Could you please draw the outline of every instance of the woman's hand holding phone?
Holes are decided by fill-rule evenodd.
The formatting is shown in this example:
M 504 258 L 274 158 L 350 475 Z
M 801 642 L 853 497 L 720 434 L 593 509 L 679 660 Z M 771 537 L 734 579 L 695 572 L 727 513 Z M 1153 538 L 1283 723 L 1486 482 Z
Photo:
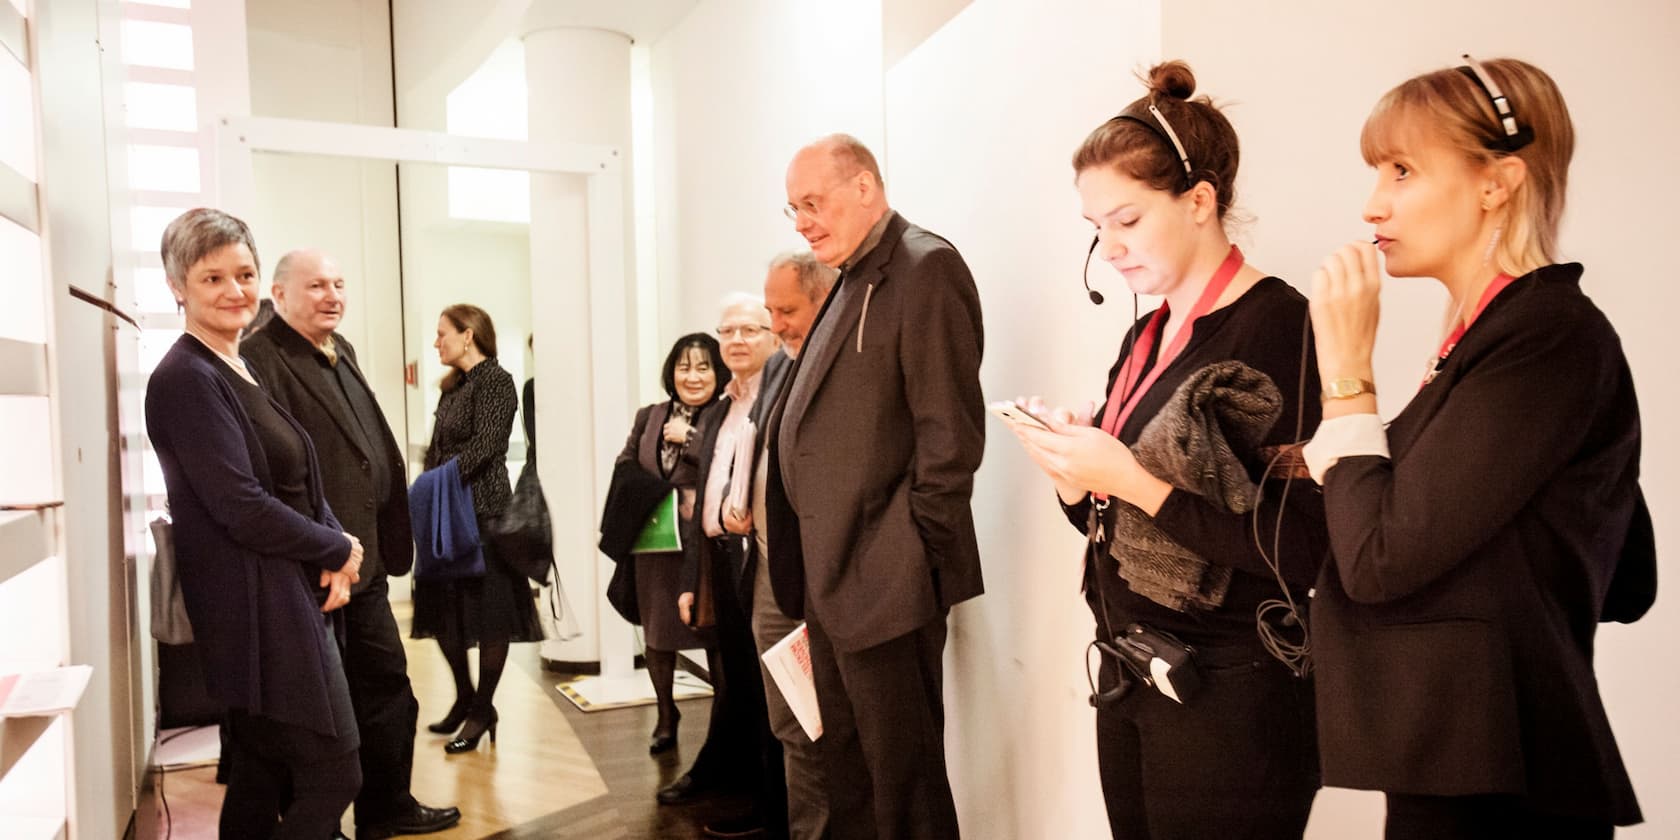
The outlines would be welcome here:
M 1039 396 L 992 404 L 992 410 L 1007 422 L 1029 456 L 1052 480 L 1060 497 L 1067 503 L 1075 503 L 1086 495 L 1086 490 L 1069 482 L 1058 465 L 1062 460 L 1061 452 L 1068 442 L 1067 436 L 1090 426 L 1093 407 L 1090 403 L 1078 412 L 1063 408 L 1050 409 Z

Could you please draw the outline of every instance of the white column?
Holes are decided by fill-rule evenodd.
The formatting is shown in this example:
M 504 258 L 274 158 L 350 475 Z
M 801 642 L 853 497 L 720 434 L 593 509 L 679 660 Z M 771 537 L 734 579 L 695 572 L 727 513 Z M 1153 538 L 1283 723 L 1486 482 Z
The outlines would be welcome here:
M 529 100 L 529 140 L 533 143 L 588 143 L 617 148 L 616 160 L 596 176 L 532 174 L 530 239 L 539 473 L 551 507 L 559 572 L 584 634 L 575 640 L 544 642 L 542 658 L 560 662 L 600 662 L 603 677 L 628 676 L 635 653 L 633 632 L 606 603 L 604 593 L 613 565 L 597 551 L 599 517 L 614 457 L 622 446 L 632 417 L 634 324 L 630 317 L 633 286 L 628 152 L 631 138 L 630 37 L 607 29 L 544 25 L 524 34 Z M 619 220 L 617 236 L 610 233 L 612 219 Z

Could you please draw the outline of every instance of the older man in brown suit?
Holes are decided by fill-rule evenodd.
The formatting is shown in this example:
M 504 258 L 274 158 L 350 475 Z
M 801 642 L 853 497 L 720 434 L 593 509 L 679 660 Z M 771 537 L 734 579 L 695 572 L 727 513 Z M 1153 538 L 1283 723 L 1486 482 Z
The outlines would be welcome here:
M 948 609 L 984 590 L 969 498 L 984 446 L 984 407 L 977 375 L 983 346 L 979 297 L 966 263 L 948 241 L 911 224 L 889 208 L 874 155 L 853 137 L 834 134 L 800 150 L 788 168 L 788 214 L 819 259 L 842 273 L 806 341 L 783 403 L 771 417 L 769 473 L 765 500 L 772 586 L 785 613 L 806 619 L 823 727 L 822 739 L 832 838 L 953 838 L 959 834 L 944 762 L 942 663 Z

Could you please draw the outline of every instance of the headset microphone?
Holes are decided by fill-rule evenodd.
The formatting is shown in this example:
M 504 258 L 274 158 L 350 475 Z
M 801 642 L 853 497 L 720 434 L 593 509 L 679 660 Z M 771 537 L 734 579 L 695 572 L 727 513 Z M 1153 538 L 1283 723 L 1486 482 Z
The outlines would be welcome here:
M 1104 296 L 1099 292 L 1092 289 L 1090 285 L 1088 275 L 1089 263 L 1096 247 L 1099 243 L 1099 236 L 1094 236 L 1086 257 L 1082 275 L 1084 286 L 1092 303 L 1100 306 L 1104 301 Z

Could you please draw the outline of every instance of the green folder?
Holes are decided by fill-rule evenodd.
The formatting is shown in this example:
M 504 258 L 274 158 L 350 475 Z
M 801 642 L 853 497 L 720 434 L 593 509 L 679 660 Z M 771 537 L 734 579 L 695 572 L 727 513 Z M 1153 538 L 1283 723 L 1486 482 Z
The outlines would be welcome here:
M 682 551 L 682 545 L 678 520 L 678 504 L 677 491 L 673 490 L 653 511 L 633 544 L 632 554 Z

